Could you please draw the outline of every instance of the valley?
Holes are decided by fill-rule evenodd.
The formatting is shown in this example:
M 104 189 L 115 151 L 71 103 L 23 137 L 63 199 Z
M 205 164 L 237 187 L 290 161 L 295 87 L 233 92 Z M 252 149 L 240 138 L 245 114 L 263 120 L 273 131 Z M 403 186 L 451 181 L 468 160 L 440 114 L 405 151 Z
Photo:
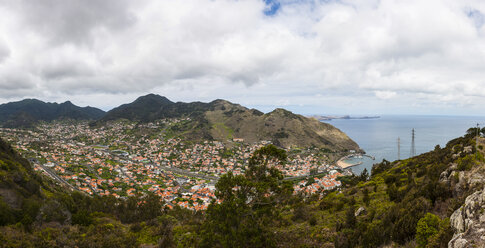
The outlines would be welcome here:
M 41 124 L 31 129 L 16 129 L 4 128 L 0 129 L 0 135 L 16 146 L 17 150 L 33 163 L 34 169 L 51 177 L 68 188 L 83 192 L 89 195 L 111 196 L 124 198 L 150 192 L 158 195 L 171 207 L 176 205 L 193 210 L 205 210 L 214 198 L 215 184 L 220 176 L 230 171 L 236 175 L 242 174 L 246 171 L 251 153 L 272 141 L 264 141 L 248 144 L 242 139 L 231 139 L 224 142 L 209 140 L 199 142 L 187 141 L 173 136 L 171 129 L 191 120 L 174 118 L 145 123 L 138 123 L 127 121 L 112 121 L 100 128 L 92 128 L 87 121 L 59 121 Z M 352 174 L 342 170 L 333 163 L 346 152 L 333 152 L 315 147 L 303 149 L 288 149 L 289 158 L 287 164 L 276 167 L 289 179 L 296 180 L 295 191 L 310 194 L 333 189 L 341 185 L 338 177 Z M 308 183 L 308 178 L 312 178 L 312 183 Z

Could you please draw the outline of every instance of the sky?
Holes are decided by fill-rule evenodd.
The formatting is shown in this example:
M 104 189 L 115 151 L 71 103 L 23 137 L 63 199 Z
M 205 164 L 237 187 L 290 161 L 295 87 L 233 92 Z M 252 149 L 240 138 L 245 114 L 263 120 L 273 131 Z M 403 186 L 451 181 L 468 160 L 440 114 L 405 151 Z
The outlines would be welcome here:
M 279 106 L 301 114 L 352 114 L 485 115 L 485 0 L 413 0 L 399 1 L 355 0 L 351 1 L 313 0 L 110 0 L 0 0 L 0 103 L 32 98 L 53 102 L 71 101 L 80 106 L 92 106 L 107 110 L 149 93 L 160 94 L 174 101 L 211 101 L 217 99 L 224 99 L 267 112 Z

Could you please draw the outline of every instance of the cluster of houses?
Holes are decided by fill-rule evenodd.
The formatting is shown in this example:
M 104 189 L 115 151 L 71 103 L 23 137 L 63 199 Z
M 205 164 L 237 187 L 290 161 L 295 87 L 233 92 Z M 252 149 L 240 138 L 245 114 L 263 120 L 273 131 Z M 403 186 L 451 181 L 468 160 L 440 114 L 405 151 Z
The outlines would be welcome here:
M 311 183 L 307 180 L 303 180 L 297 183 L 294 187 L 294 194 L 301 193 L 309 195 L 321 192 L 321 191 L 332 190 L 340 186 L 341 186 L 341 182 L 337 178 L 345 175 L 335 170 L 331 170 L 328 174 L 322 177 L 313 177 L 313 183 Z
M 37 161 L 35 169 L 44 171 L 48 170 L 52 171 L 75 188 L 88 194 L 111 195 L 118 197 L 127 197 L 148 192 L 152 192 L 160 196 L 171 206 L 177 205 L 186 208 L 204 211 L 214 198 L 214 182 L 203 177 L 194 176 L 165 168 L 174 168 L 199 175 L 217 177 L 230 171 L 236 174 L 242 174 L 246 170 L 248 161 L 254 151 L 267 143 L 245 144 L 243 139 L 234 138 L 231 144 L 215 141 L 206 141 L 199 143 L 188 143 L 176 138 L 165 137 L 165 127 L 181 120 L 162 120 L 156 123 L 141 125 L 123 122 L 115 122 L 100 128 L 90 128 L 86 122 L 70 123 L 57 122 L 40 125 L 35 130 L 0 129 L 0 133 L 16 146 L 18 150 L 26 156 L 35 157 Z M 311 194 L 341 186 L 337 178 L 342 175 L 335 170 L 335 166 L 324 163 L 325 159 L 309 153 L 292 155 L 284 165 L 275 165 L 288 177 L 308 175 L 312 172 L 330 172 L 325 177 L 315 178 L 314 183 L 307 185 L 307 179 L 295 184 L 295 191 Z M 134 132 L 133 130 L 146 128 L 148 132 Z

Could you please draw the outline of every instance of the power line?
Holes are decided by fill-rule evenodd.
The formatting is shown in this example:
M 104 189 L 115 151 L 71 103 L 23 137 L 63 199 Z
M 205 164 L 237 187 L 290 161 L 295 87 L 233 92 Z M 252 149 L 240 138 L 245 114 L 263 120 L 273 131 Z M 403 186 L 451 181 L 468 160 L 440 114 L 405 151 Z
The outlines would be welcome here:
M 412 132 L 412 137 L 411 152 L 410 157 L 414 157 L 416 155 L 415 140 L 415 130 L 413 127 Z

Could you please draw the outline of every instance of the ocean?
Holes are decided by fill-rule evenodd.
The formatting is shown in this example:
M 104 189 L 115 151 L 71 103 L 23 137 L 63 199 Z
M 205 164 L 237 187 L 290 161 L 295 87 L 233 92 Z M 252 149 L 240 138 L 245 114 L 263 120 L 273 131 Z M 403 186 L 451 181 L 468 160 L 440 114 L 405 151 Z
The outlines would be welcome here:
M 412 129 L 415 128 L 415 149 L 417 155 L 433 150 L 436 145 L 444 147 L 449 140 L 459 137 L 464 135 L 469 128 L 476 127 L 477 123 L 482 127 L 485 126 L 485 117 L 455 116 L 395 116 L 382 116 L 376 119 L 337 119 L 324 122 L 331 124 L 347 134 L 351 138 L 369 155 L 375 157 L 375 160 L 365 157 L 361 158 L 353 158 L 346 161 L 354 164 L 361 161 L 364 162 L 360 165 L 352 167 L 353 173 L 360 174 L 366 167 L 369 172 L 373 164 L 380 162 L 384 159 L 391 161 L 397 160 L 398 156 L 398 138 L 400 138 L 400 159 L 409 158 L 411 154 L 412 134 Z

